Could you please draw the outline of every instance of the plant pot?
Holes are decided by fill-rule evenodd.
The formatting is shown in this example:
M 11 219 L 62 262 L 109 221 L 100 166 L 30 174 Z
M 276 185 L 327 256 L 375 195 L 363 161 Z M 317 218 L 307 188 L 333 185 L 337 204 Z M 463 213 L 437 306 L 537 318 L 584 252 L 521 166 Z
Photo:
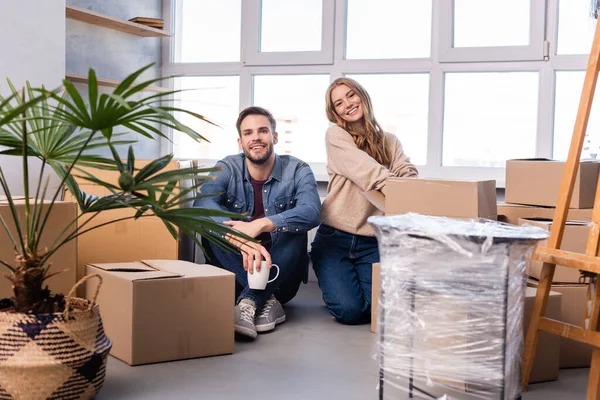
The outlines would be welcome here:
M 95 302 L 102 280 L 99 275 L 88 275 L 74 285 L 66 299 L 65 311 L 61 313 L 32 315 L 20 313 L 0 312 L 0 399 L 24 399 L 28 400 L 57 399 L 92 399 L 100 390 L 104 382 L 107 358 L 113 342 L 105 335 L 98 306 Z M 92 301 L 74 297 L 75 290 L 83 281 L 96 276 L 100 281 Z

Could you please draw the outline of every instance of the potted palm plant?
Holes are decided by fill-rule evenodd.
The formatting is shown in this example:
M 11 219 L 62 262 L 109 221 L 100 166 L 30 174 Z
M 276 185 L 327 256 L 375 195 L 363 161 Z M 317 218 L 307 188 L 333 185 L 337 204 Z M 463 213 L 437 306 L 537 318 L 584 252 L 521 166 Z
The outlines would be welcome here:
M 173 112 L 186 113 L 205 121 L 203 116 L 163 103 L 177 91 L 154 93 L 143 97 L 143 89 L 167 77 L 135 83 L 149 65 L 128 76 L 110 93 L 99 93 L 95 71 L 89 70 L 87 99 L 83 97 L 69 81 L 63 81 L 64 87 L 55 91 L 28 87 L 21 92 L 11 85 L 12 96 L 0 97 L 0 154 L 22 158 L 25 217 L 19 218 L 16 201 L 7 182 L 6 173 L 0 164 L 0 184 L 11 212 L 10 222 L 0 216 L 0 229 L 7 230 L 15 255 L 14 259 L 0 260 L 12 283 L 13 297 L 0 301 L 0 398 L 19 398 L 25 394 L 28 399 L 62 398 L 81 399 L 93 398 L 103 384 L 106 361 L 111 345 L 103 330 L 98 307 L 95 302 L 74 297 L 75 286 L 70 294 L 52 293 L 44 283 L 51 276 L 50 265 L 53 255 L 63 246 L 83 234 L 99 227 L 87 225 L 100 212 L 128 207 L 135 210 L 134 219 L 157 216 L 176 238 L 179 230 L 198 242 L 196 232 L 221 246 L 230 246 L 224 238 L 227 233 L 237 235 L 229 227 L 213 222 L 212 216 L 240 217 L 224 211 L 181 207 L 205 180 L 212 169 L 189 168 L 176 170 L 165 170 L 173 155 L 168 155 L 154 160 L 138 171 L 135 167 L 135 155 L 131 145 L 124 162 L 116 147 L 129 144 L 117 130 L 123 129 L 148 137 L 163 136 L 162 127 L 179 131 L 197 140 L 204 139 L 201 135 L 175 118 Z M 79 215 L 74 221 L 65 221 L 64 229 L 51 246 L 42 249 L 39 242 L 55 203 L 66 186 L 79 206 Z M 81 191 L 77 179 L 95 183 L 108 189 L 110 194 L 102 197 Z M 87 167 L 118 171 L 118 183 L 106 182 L 89 173 Z M 36 187 L 30 187 L 29 183 L 32 172 L 27 161 L 34 157 L 41 161 Z M 59 189 L 48 192 L 48 170 L 54 171 L 60 181 Z M 197 184 L 187 188 L 177 188 L 177 181 L 193 178 Z M 95 149 L 109 149 L 112 157 L 100 156 Z

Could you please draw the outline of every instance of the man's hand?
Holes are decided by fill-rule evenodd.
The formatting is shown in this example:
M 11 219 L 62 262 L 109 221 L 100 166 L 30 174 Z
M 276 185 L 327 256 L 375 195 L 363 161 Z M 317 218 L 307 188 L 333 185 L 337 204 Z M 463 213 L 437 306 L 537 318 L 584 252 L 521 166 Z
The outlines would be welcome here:
M 240 249 L 243 259 L 243 263 L 244 269 L 252 274 L 256 266 L 256 271 L 260 271 L 262 259 L 264 258 L 268 267 L 271 268 L 271 257 L 267 250 L 259 243 L 251 242 L 236 236 L 228 234 L 226 238 L 233 244 Z M 247 236 L 254 238 L 264 232 L 269 232 L 275 229 L 275 226 L 271 220 L 267 218 L 261 218 L 251 222 L 237 221 L 224 221 L 224 224 L 231 227 Z
M 272 261 L 269 253 L 263 246 L 258 243 L 249 241 L 243 238 L 238 237 L 231 234 L 227 234 L 226 238 L 231 243 L 240 249 L 243 259 L 243 269 L 253 274 L 256 267 L 257 273 L 261 268 L 261 264 L 264 257 L 268 268 L 271 268 Z
M 259 235 L 264 232 L 270 232 L 274 230 L 275 226 L 271 220 L 267 218 L 261 218 L 251 222 L 237 221 L 224 221 L 224 224 L 231 227 L 240 232 L 250 237 L 255 238 Z

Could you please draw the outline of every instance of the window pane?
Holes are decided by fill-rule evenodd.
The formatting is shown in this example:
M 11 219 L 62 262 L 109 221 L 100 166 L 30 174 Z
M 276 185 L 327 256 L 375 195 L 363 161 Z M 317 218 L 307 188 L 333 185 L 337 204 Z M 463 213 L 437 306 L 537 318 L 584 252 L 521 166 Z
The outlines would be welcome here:
M 538 101 L 538 72 L 511 72 L 509 73 L 447 73 L 445 80 L 444 127 L 443 144 L 443 165 L 450 166 L 504 167 L 506 159 L 535 157 Z
M 274 150 L 279 154 L 289 154 L 308 162 L 326 162 L 326 155 L 324 141 L 324 136 L 329 124 L 326 118 L 324 96 L 330 82 L 329 75 L 264 75 L 254 77 L 254 105 L 264 107 L 272 112 L 277 121 L 277 131 L 279 135 L 279 141 Z
M 348 75 L 360 82 L 368 92 L 371 98 L 376 119 L 385 131 L 395 134 L 400 140 L 406 153 L 410 158 L 412 162 L 418 165 L 426 165 L 427 147 L 429 86 L 429 74 L 413 74 L 391 75 Z
M 585 75 L 585 71 L 558 71 L 556 75 L 555 108 L 554 123 L 554 146 L 553 157 L 557 159 L 566 159 L 570 146 Z M 582 152 L 582 158 L 596 158 L 600 149 L 600 118 L 598 118 L 599 109 L 598 104 L 600 95 L 596 95 L 593 102 L 587 129 L 587 139 Z
M 530 45 L 530 14 L 531 0 L 454 0 L 454 47 L 484 47 L 507 46 L 517 46 Z
M 364 0 L 348 0 L 346 50 L 346 59 L 384 59 L 407 58 L 425 58 L 430 56 L 431 40 L 432 0 L 369 0 L 367 7 Z M 385 42 L 387 45 L 378 45 Z
M 238 136 L 235 124 L 239 111 L 239 76 L 216 76 L 214 77 L 186 77 L 177 79 L 176 84 L 179 88 L 188 90 L 179 93 L 180 101 L 176 101 L 176 106 L 202 115 L 220 126 L 219 128 L 183 113 L 177 116 L 180 121 L 194 129 L 211 142 L 196 142 L 184 134 L 175 135 L 174 146 L 174 154 L 180 158 L 197 158 L 220 159 L 227 155 L 238 153 L 237 140 Z
M 260 47 L 261 52 L 320 51 L 321 47 L 323 5 L 321 0 L 262 0 L 261 36 Z
M 177 22 L 182 25 L 176 27 L 176 38 L 175 62 L 235 62 L 240 60 L 241 12 L 241 0 L 179 0 L 181 5 L 178 9 Z
M 559 7 L 558 37 L 557 44 L 557 54 L 589 54 L 592 44 L 595 29 L 597 21 L 590 16 L 590 0 L 559 0 Z

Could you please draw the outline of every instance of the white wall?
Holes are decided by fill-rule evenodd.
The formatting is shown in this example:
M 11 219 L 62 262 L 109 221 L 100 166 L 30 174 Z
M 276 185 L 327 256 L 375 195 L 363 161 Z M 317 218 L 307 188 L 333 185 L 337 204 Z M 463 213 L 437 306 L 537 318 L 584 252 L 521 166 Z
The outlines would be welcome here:
M 27 80 L 34 86 L 44 85 L 49 88 L 58 87 L 65 75 L 65 0 L 2 0 L 0 4 L 0 94 L 5 95 L 9 92 L 6 82 L 7 77 L 18 87 L 23 86 Z M 11 191 L 17 194 L 23 194 L 22 173 L 22 160 L 18 157 L 12 157 L 0 156 L 0 164 L 7 178 Z M 29 164 L 33 167 L 40 165 L 34 160 Z M 33 175 L 30 182 L 36 182 L 37 173 Z M 56 178 L 53 183 L 53 187 L 57 186 Z

